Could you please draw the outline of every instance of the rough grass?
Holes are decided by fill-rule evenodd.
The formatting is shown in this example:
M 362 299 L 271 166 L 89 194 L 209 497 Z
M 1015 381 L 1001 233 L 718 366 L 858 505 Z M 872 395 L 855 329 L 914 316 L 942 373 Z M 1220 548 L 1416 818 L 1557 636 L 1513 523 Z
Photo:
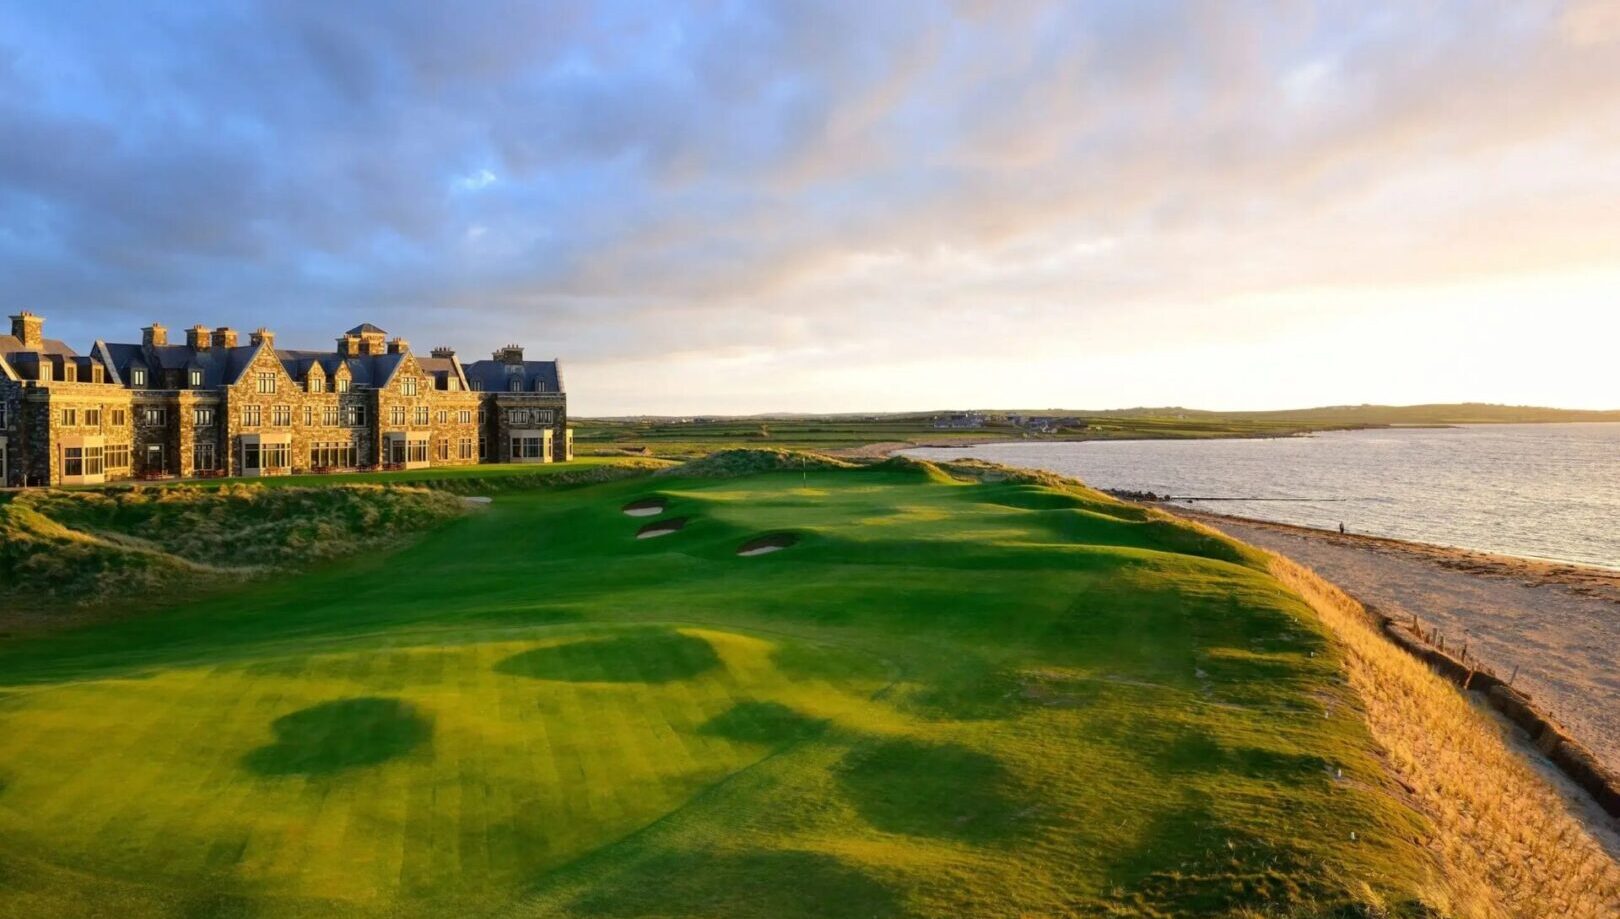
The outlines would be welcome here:
M 117 604 L 124 607 L 165 606 L 174 601 L 168 592 L 189 593 L 227 581 L 375 548 L 447 520 L 464 510 L 457 499 L 441 492 L 402 486 L 348 485 L 325 488 L 266 488 L 261 485 L 230 484 L 211 489 L 134 487 L 94 491 L 30 490 L 0 508 L 0 600 L 10 612 L 55 611 Z
M 1455 688 L 1385 638 L 1359 603 L 1292 560 L 1272 555 L 1271 568 L 1280 581 L 1303 596 L 1346 649 L 1346 674 L 1365 706 L 1366 720 L 1390 767 L 1434 823 L 1426 842 L 1444 867 L 1452 897 L 1446 912 L 1468 917 L 1620 917 L 1620 870 L 1569 811 L 1561 797 L 1510 748 L 1499 723 L 1469 703 Z
M 778 471 L 734 477 L 669 475 L 569 489 L 510 493 L 391 555 L 365 554 L 152 616 L 0 645 L 0 915 L 514 916 L 868 917 L 875 916 L 1428 916 L 1461 900 L 1426 840 L 1437 830 L 1394 786 L 1343 675 L 1345 660 L 1309 608 L 1270 574 L 1265 557 L 1067 484 L 962 476 L 921 464 L 800 470 L 790 457 L 766 460 Z M 654 496 L 689 523 L 678 534 L 639 542 L 622 506 Z M 737 545 L 773 532 L 797 535 L 793 551 L 738 559 Z

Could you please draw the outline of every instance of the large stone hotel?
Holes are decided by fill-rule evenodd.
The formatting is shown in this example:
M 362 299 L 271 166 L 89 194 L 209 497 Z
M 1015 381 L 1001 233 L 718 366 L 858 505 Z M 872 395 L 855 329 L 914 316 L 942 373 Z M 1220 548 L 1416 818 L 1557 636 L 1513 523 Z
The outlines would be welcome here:
M 260 475 L 501 463 L 546 463 L 572 460 L 573 447 L 559 362 L 525 360 L 521 346 L 505 346 L 488 359 L 463 364 L 450 348 L 434 348 L 427 357 L 369 323 L 338 336 L 334 350 L 290 350 L 277 347 L 274 334 L 262 328 L 244 337 L 231 328 L 192 327 L 172 343 L 167 329 L 156 323 L 142 329 L 139 343 L 96 341 L 85 356 L 43 334 L 44 318 L 26 311 L 11 317 L 11 334 L 0 336 L 0 483 L 9 486 L 101 483 L 115 480 Z

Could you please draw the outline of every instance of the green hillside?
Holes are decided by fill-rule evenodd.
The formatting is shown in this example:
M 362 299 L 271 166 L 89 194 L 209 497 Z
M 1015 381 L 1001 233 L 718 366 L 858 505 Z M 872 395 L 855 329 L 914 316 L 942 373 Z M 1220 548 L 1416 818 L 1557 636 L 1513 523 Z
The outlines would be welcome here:
M 668 474 L 562 489 L 508 491 L 395 554 L 363 554 L 131 619 L 0 643 L 0 916 L 455 916 L 706 917 L 1418 915 L 1433 884 L 1423 822 L 1391 790 L 1321 626 L 1249 550 L 1071 484 L 992 469 L 892 462 L 862 469 L 789 457 L 724 455 Z

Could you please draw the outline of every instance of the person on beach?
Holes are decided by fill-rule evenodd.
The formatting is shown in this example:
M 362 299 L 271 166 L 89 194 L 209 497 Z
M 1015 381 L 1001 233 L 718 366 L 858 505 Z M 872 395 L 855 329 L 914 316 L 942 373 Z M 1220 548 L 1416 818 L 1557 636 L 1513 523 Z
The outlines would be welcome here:
M 1341 521 L 1338 528 L 1341 535 L 1344 535 L 1346 532 L 1345 524 Z

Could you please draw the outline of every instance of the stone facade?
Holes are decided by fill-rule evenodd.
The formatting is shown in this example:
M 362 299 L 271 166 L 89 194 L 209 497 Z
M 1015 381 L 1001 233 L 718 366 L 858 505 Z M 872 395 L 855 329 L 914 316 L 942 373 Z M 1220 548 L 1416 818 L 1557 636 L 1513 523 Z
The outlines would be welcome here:
M 8 485 L 89 483 L 134 478 L 285 474 L 343 470 L 471 465 L 481 462 L 552 462 L 572 460 L 572 440 L 557 361 L 523 361 L 521 347 L 505 347 L 490 360 L 464 366 L 450 349 L 436 348 L 428 358 L 413 354 L 408 343 L 368 324 L 346 331 L 332 351 L 281 350 L 269 330 L 259 329 L 243 340 L 233 329 L 196 326 L 186 332 L 184 344 L 169 342 L 167 330 L 157 323 L 142 329 L 141 343 L 113 344 L 98 340 L 86 357 L 42 336 L 43 319 L 26 313 L 12 317 L 13 335 L 0 337 L 0 481 Z

